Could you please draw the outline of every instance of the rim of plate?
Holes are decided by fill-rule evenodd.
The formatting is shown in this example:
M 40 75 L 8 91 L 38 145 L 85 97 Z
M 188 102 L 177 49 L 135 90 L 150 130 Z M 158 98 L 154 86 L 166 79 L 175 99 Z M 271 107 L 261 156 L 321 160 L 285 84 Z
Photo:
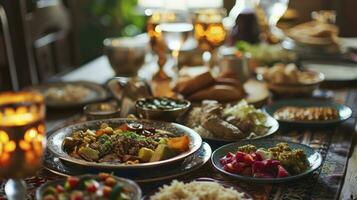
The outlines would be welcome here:
M 153 178 L 131 179 L 138 183 L 144 183 L 157 181 L 166 180 L 172 178 L 178 177 L 186 174 L 196 170 L 203 166 L 204 165 L 209 161 L 212 154 L 212 150 L 209 144 L 205 142 L 203 142 L 201 147 L 205 153 L 205 156 L 202 157 L 202 162 L 197 164 L 185 171 L 178 173 L 168 175 L 164 176 L 152 177 Z M 55 174 L 66 177 L 72 176 L 63 172 L 57 171 L 48 167 L 45 164 L 44 168 L 50 171 Z M 190 156 L 195 156 L 193 155 L 192 155 Z

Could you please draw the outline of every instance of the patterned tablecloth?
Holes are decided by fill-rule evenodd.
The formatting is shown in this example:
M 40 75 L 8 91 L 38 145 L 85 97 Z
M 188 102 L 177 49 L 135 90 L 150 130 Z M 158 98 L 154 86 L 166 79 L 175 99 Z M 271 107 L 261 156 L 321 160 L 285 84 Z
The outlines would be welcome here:
M 247 191 L 257 199 L 273 199 L 271 200 L 283 199 L 338 199 L 344 179 L 347 164 L 355 132 L 356 116 L 355 116 L 334 129 L 310 131 L 312 130 L 289 131 L 279 130 L 279 133 L 273 135 L 271 138 L 275 139 L 279 139 L 297 142 L 309 145 L 321 153 L 324 161 L 322 166 L 310 176 L 295 182 L 278 185 L 259 185 L 251 183 L 246 183 L 231 179 L 215 171 L 209 162 L 201 168 L 191 173 L 178 178 L 182 180 L 191 180 L 200 177 L 208 177 L 240 186 Z M 40 170 L 36 176 L 25 180 L 28 187 L 28 199 L 34 199 L 35 189 L 47 181 L 59 178 L 60 177 L 45 170 Z M 355 109 L 357 108 L 357 91 L 346 92 L 346 91 L 339 92 L 335 91 L 335 100 L 341 103 L 345 103 Z M 171 179 L 163 182 L 159 182 L 141 185 L 144 193 L 150 192 L 159 186 L 169 183 Z M 1 182 L 0 200 L 5 199 L 3 190 L 4 181 Z

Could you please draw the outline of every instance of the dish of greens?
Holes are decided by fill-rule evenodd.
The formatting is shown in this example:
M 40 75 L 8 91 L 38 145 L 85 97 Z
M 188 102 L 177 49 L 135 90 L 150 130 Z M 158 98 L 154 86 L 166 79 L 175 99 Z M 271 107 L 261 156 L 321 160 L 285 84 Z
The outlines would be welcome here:
M 39 188 L 36 195 L 36 199 L 41 200 L 65 200 L 67 199 L 84 200 L 139 200 L 141 197 L 141 191 L 138 185 L 134 182 L 130 180 L 116 177 L 110 174 L 106 173 L 100 173 L 97 175 L 85 175 L 77 177 L 75 176 L 68 177 L 66 180 L 61 180 L 50 182 L 46 184 Z
M 169 110 L 173 110 L 182 109 L 188 107 L 190 103 L 187 101 L 176 99 L 160 97 L 153 97 L 155 98 L 150 98 L 140 99 L 136 102 L 136 106 L 137 106 L 143 109 L 152 110 L 163 110 L 161 111 Z
M 273 45 L 263 43 L 259 44 L 250 44 L 246 42 L 243 41 L 239 41 L 236 46 L 238 50 L 245 52 L 250 54 L 253 60 L 256 61 L 258 66 L 261 65 L 267 65 L 269 66 L 274 64 L 275 63 L 280 62 L 287 63 L 292 62 L 296 60 L 296 55 L 293 53 L 286 50 L 280 45 L 279 44 Z

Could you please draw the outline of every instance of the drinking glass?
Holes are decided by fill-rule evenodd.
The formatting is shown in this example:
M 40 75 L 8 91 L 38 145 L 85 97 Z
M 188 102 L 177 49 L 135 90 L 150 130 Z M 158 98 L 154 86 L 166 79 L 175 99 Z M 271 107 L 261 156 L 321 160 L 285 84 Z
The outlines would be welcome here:
M 168 48 L 171 52 L 171 55 L 173 59 L 174 63 L 174 71 L 178 72 L 178 58 L 180 50 L 183 45 L 186 41 L 192 34 L 193 29 L 193 25 L 191 21 L 191 18 L 188 12 L 184 10 L 176 11 L 171 10 L 167 12 L 174 12 L 175 16 L 174 18 L 168 18 L 166 17 L 161 19 L 159 26 L 163 35 L 164 40 Z
M 208 66 L 214 63 L 214 59 L 212 59 L 216 52 L 216 49 L 224 43 L 226 38 L 226 31 L 223 25 L 222 21 L 226 14 L 226 9 L 203 9 L 195 11 L 195 37 L 199 44 L 200 49 L 204 51 L 203 55 L 203 59 Z
M 259 3 L 259 4 L 264 11 L 267 17 L 269 26 L 271 30 L 271 32 L 275 34 L 279 34 L 280 30 L 276 27 L 277 23 L 286 11 L 288 7 L 289 0 L 260 0 Z
M 20 92 L 16 93 L 4 93 L 0 94 L 0 177 L 9 179 L 5 186 L 5 191 L 8 199 L 24 199 L 26 192 L 26 187 L 21 178 L 34 175 L 37 170 L 39 170 L 42 164 L 42 157 L 45 146 L 45 124 L 44 126 L 45 109 L 44 98 L 40 94 L 33 92 Z

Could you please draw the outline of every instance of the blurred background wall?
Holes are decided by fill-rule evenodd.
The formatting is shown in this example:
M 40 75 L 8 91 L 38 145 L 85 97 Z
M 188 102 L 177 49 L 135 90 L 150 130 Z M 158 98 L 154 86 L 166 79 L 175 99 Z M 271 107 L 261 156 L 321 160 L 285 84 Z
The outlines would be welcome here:
M 28 85 L 29 82 L 35 83 L 44 80 L 50 75 L 67 71 L 77 67 L 101 55 L 102 55 L 102 45 L 103 39 L 108 37 L 131 36 L 145 31 L 145 17 L 137 12 L 136 7 L 138 0 L 0 0 L 0 4 L 4 9 L 9 22 L 11 39 L 13 43 L 14 55 L 14 60 L 17 70 L 21 74 L 31 74 L 33 80 L 21 80 L 21 85 Z M 345 37 L 357 37 L 357 0 L 290 0 L 289 5 L 289 9 L 279 23 L 279 27 L 288 27 L 311 20 L 311 11 L 322 10 L 336 10 L 337 14 L 337 24 L 340 28 L 340 36 Z M 0 29 L 0 85 L 9 85 L 10 78 L 9 63 L 6 43 L 4 37 L 3 25 Z M 32 69 L 25 69 L 25 66 L 37 67 L 43 65 L 47 66 L 60 60 L 66 60 L 66 63 L 55 63 L 54 69 L 44 74 L 35 74 Z M 48 11 L 42 12 L 40 7 L 52 6 L 58 3 L 59 7 L 56 12 Z M 223 0 L 223 4 L 229 11 L 237 0 Z M 51 22 L 59 24 L 61 29 L 66 29 L 53 32 L 54 29 L 46 22 Z M 55 55 L 49 54 L 47 50 L 55 51 Z M 158 3 L 154 0 L 144 0 L 148 2 Z M 49 25 L 48 29 L 44 29 L 43 25 Z M 68 19 L 68 24 L 62 22 Z M 2 18 L 0 23 L 4 24 Z M 41 32 L 37 30 L 42 28 Z M 50 61 L 42 63 L 45 60 Z

